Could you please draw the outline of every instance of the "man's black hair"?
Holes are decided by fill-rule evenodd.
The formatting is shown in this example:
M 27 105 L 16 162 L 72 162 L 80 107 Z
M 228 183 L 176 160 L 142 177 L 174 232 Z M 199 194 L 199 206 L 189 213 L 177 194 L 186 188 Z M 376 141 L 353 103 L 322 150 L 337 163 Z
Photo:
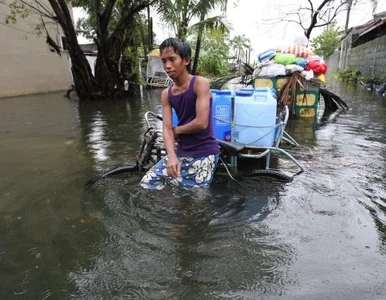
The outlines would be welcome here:
M 191 59 L 191 49 L 188 43 L 178 38 L 168 38 L 162 42 L 159 48 L 161 53 L 164 49 L 169 48 L 169 47 L 173 49 L 175 53 L 179 55 L 182 59 L 188 58 Z M 191 63 L 190 62 L 187 66 L 188 73 L 189 72 L 190 72 L 191 67 Z

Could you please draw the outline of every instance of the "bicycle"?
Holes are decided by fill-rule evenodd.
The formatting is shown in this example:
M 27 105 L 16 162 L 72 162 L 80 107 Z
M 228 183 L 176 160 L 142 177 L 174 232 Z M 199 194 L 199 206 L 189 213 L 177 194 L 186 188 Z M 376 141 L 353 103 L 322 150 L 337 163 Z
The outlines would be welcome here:
M 145 174 L 154 164 L 165 156 L 166 156 L 166 150 L 163 143 L 162 137 L 163 135 L 161 131 L 153 127 L 150 122 L 150 117 L 162 122 L 162 117 L 154 112 L 149 111 L 145 113 L 145 120 L 148 128 L 143 136 L 142 143 L 134 165 L 124 165 L 113 169 L 106 172 L 101 175 L 89 180 L 85 185 L 89 187 L 99 180 L 123 173 L 128 173 Z M 215 176 L 219 174 L 219 171 L 223 168 L 228 176 L 233 180 L 237 181 L 237 178 L 247 177 L 266 176 L 271 177 L 288 182 L 292 181 L 293 177 L 303 172 L 303 169 L 291 155 L 287 154 L 300 168 L 299 172 L 292 176 L 283 173 L 278 170 L 268 168 L 262 169 L 258 168 L 249 170 L 239 170 L 234 168 L 230 162 L 231 160 L 240 155 L 248 157 L 248 154 L 241 154 L 248 149 L 247 145 L 241 144 L 240 143 L 217 140 L 220 147 L 219 162 L 216 168 Z M 286 138 L 282 138 L 290 142 L 292 141 L 288 134 Z M 286 153 L 284 150 L 276 148 L 282 153 Z M 287 122 L 286 116 L 282 122 Z M 284 129 L 281 133 L 279 130 L 279 134 L 283 135 Z M 274 149 L 276 147 L 267 147 L 270 149 Z M 267 159 L 269 160 L 270 156 L 268 155 Z

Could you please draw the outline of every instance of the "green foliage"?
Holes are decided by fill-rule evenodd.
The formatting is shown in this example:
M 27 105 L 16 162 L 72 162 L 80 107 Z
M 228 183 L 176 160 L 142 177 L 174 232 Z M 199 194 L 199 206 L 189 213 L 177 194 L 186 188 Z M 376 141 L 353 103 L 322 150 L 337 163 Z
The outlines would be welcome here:
M 16 23 L 18 18 L 25 19 L 30 14 L 30 10 L 26 5 L 22 3 L 17 0 L 15 0 L 8 5 L 10 10 L 10 13 L 7 15 L 5 20 L 6 24 L 14 24 Z
M 229 38 L 227 34 L 223 34 L 221 30 L 212 30 L 208 31 L 204 31 L 202 37 L 201 46 L 201 50 L 199 58 L 199 74 L 207 77 L 222 76 L 228 74 L 228 64 L 229 42 Z M 192 37 L 189 41 L 191 45 L 196 45 L 196 37 Z
M 227 0 L 200 0 L 196 1 L 178 0 L 163 0 L 158 2 L 157 6 L 157 10 L 163 22 L 174 30 L 177 37 L 185 40 L 187 37 L 189 28 L 197 27 L 202 23 L 206 29 L 220 29 L 224 31 L 228 31 L 227 25 L 223 22 L 223 18 L 221 16 L 217 16 L 209 18 L 205 18 L 204 20 L 195 24 L 192 24 L 192 20 L 196 18 L 201 19 L 203 13 L 205 17 L 206 17 L 208 13 L 214 9 L 219 7 L 222 12 L 225 12 Z
M 88 18 L 79 18 L 76 24 L 76 29 L 79 34 L 80 34 L 84 37 L 91 40 L 96 37 L 96 29 L 95 31 L 96 25 L 96 21 L 94 17 L 90 15 Z
M 331 30 L 326 30 L 320 35 L 312 40 L 311 39 L 310 45 L 311 43 L 311 49 L 317 54 L 325 58 L 329 56 L 334 53 L 335 50 L 339 47 L 340 43 L 340 38 L 339 36 L 338 29 L 329 29 Z
M 370 83 L 374 83 L 378 84 L 386 82 L 386 73 L 385 73 L 378 77 L 373 77 L 357 74 L 357 69 L 351 68 L 350 67 L 343 70 L 338 70 L 334 75 L 335 78 L 341 81 L 348 82 L 355 82 L 356 79 L 366 84 Z
M 249 39 L 244 34 L 242 35 L 238 35 L 233 38 L 230 42 L 231 47 L 234 52 L 236 57 L 244 59 L 244 55 L 246 54 L 246 50 L 251 50 L 251 43 Z
M 357 79 L 357 69 L 347 68 L 346 69 L 340 70 L 338 70 L 335 74 L 335 78 L 336 78 L 341 81 L 349 82 L 353 82 L 356 77 Z
M 139 67 L 137 66 L 138 60 L 138 53 L 136 47 L 135 47 L 129 46 L 131 47 L 126 48 L 124 52 L 123 52 L 121 65 L 122 67 L 122 73 L 123 77 L 128 79 L 130 83 L 136 83 L 139 79 Z
M 386 73 L 385 73 L 381 75 L 379 79 L 381 81 L 379 82 L 386 83 Z

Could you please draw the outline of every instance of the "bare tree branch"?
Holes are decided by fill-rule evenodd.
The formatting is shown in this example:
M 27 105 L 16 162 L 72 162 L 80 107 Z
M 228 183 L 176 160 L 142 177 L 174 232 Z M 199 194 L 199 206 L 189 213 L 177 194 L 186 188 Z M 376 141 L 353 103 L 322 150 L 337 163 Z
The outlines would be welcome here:
M 309 38 L 313 29 L 314 28 L 326 26 L 330 24 L 336 19 L 338 15 L 344 11 L 348 1 L 354 1 L 352 0 L 327 0 L 319 1 L 319 5 L 315 8 L 315 1 L 311 0 L 307 0 L 305 6 L 290 5 L 278 7 L 272 6 L 269 11 L 276 10 L 277 12 L 276 17 L 268 19 L 263 19 L 263 21 L 257 24 L 268 26 L 271 29 L 281 23 L 287 24 L 291 23 L 296 24 L 303 29 L 305 37 Z M 330 3 L 334 3 L 334 7 L 329 5 Z M 355 1 L 359 3 L 361 1 Z
M 20 2 L 40 15 L 42 15 L 47 18 L 54 20 L 58 19 L 50 12 L 50 14 L 48 14 L 42 11 L 38 8 L 34 6 L 23 0 L 19 0 Z
M 318 16 L 321 10 L 330 0 L 323 0 L 323 1 L 319 6 L 315 12 L 313 13 L 310 25 L 306 31 L 305 34 L 305 36 L 309 39 L 311 32 L 315 25 L 316 25 Z
M 52 13 L 52 11 L 47 8 L 44 4 L 37 0 L 34 0 L 37 6 L 41 7 L 47 14 L 51 15 Z

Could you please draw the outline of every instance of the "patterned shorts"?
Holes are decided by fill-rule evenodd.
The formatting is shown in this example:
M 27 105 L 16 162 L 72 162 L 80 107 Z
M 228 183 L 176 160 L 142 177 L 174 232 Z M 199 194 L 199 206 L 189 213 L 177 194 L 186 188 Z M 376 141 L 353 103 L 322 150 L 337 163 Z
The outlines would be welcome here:
M 142 179 L 140 184 L 143 188 L 161 190 L 169 183 L 186 188 L 201 188 L 209 186 L 212 181 L 218 160 L 218 154 L 193 158 L 187 157 L 178 157 L 181 165 L 181 172 L 179 176 L 175 178 L 168 176 L 166 167 L 167 163 L 167 157 L 162 159 L 150 169 Z

